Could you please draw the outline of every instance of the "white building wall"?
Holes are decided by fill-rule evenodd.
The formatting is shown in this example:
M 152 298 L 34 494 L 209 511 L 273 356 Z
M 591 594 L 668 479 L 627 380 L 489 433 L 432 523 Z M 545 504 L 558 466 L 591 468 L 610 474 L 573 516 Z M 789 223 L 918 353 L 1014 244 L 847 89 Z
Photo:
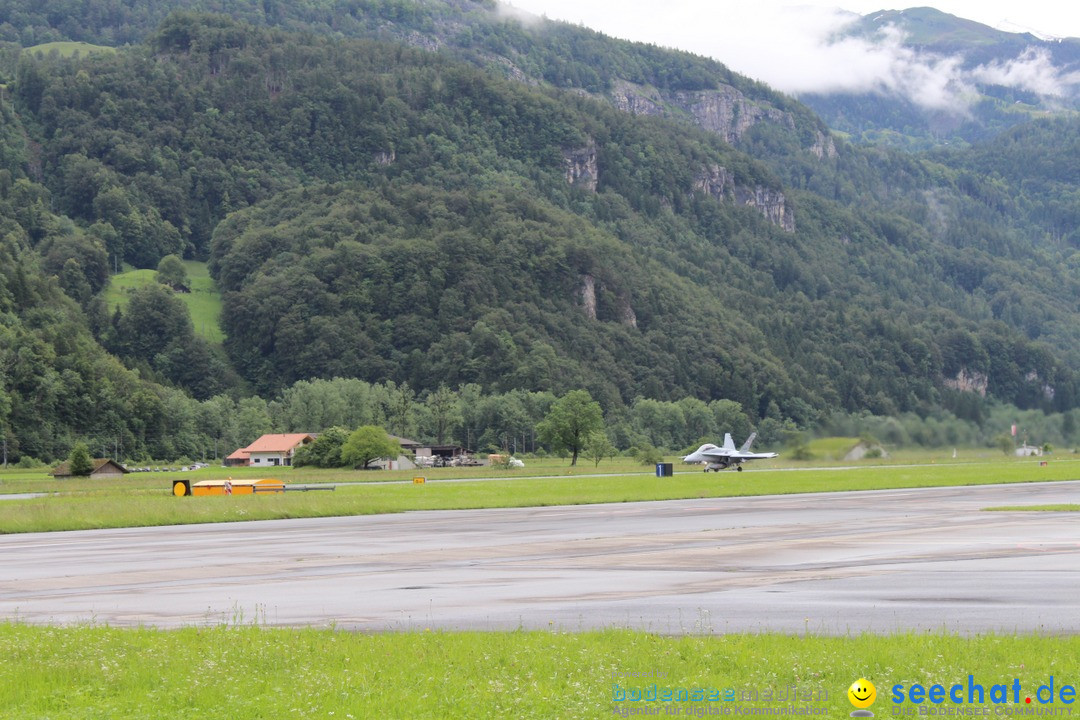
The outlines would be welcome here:
M 250 461 L 252 466 L 280 466 L 285 465 L 287 456 L 281 453 L 264 453 L 252 452 L 250 455 Z

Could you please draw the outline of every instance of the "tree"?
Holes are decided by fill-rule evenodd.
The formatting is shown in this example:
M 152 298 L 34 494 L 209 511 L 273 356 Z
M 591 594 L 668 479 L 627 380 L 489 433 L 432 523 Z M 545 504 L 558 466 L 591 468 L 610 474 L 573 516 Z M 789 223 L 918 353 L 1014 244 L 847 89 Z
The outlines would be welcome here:
M 575 466 L 579 454 L 589 436 L 596 432 L 603 432 L 603 414 L 600 406 L 586 390 L 576 390 L 568 393 L 554 403 L 546 417 L 538 424 L 537 429 L 541 441 L 556 452 L 564 450 L 571 453 L 571 465 Z
M 65 235 L 55 235 L 48 238 L 43 242 L 39 249 L 43 257 L 43 266 L 47 273 L 58 276 L 62 287 L 69 296 L 84 303 L 89 296 L 100 291 L 108 281 L 108 259 L 105 248 L 95 236 L 72 233 Z M 78 291 L 72 292 L 77 287 Z
M 736 438 L 743 438 L 749 435 L 752 429 L 751 421 L 742 408 L 741 404 L 735 401 L 727 399 L 720 399 L 709 403 L 709 407 L 714 417 L 714 426 L 717 432 L 729 432 Z
M 635 457 L 640 464 L 645 465 L 655 465 L 663 461 L 663 454 L 655 447 L 647 443 L 636 449 Z
M 586 441 L 584 449 L 584 453 L 587 458 L 594 461 L 594 467 L 598 465 L 601 460 L 605 458 L 611 458 L 616 454 L 616 449 L 607 436 L 603 431 L 593 433 Z
M 236 445 L 232 441 L 236 434 L 236 419 L 237 403 L 227 395 L 218 395 L 200 403 L 196 416 L 198 431 L 213 442 L 213 458 L 220 458 Z
M 347 465 L 366 469 L 373 460 L 383 457 L 395 457 L 400 454 L 401 450 L 399 443 L 389 437 L 383 428 L 369 425 L 360 427 L 351 433 L 341 449 L 341 461 Z
M 237 403 L 236 419 L 237 431 L 239 436 L 238 443 L 242 446 L 250 443 L 262 435 L 272 431 L 273 425 L 269 415 L 267 402 L 259 396 L 245 398 Z
M 89 476 L 93 470 L 93 463 L 87 445 L 82 442 L 78 442 L 73 448 L 68 459 L 70 474 L 74 476 Z
M 445 385 L 440 385 L 438 389 L 430 393 L 427 398 L 427 402 L 435 432 L 436 443 L 440 445 L 444 444 L 446 436 L 453 426 L 461 422 L 461 414 L 457 395 Z
M 389 403 L 387 414 L 397 432 L 402 436 L 409 432 L 409 417 L 416 395 L 407 382 L 395 387 L 392 383 L 388 383 Z
M 132 291 L 126 310 L 115 321 L 115 336 L 112 349 L 123 357 L 140 359 L 151 362 L 173 342 L 186 346 L 193 342 L 194 331 L 186 305 L 165 288 L 155 284 L 148 284 Z
M 156 281 L 171 288 L 175 291 L 190 292 L 188 273 L 180 257 L 172 253 L 162 258 L 158 265 L 155 277 Z
M 1077 426 L 1076 417 L 1074 411 L 1068 411 L 1063 413 L 1062 422 L 1062 427 L 1061 432 L 1067 443 L 1072 442 L 1077 430 Z
M 61 287 L 67 295 L 84 306 L 89 303 L 93 291 L 86 279 L 78 260 L 69 257 L 64 264 L 58 276 L 58 280 Z
M 301 467 L 307 465 L 324 468 L 334 468 L 343 466 L 342 455 L 342 450 L 350 435 L 349 431 L 345 428 L 339 427 L 331 427 L 322 432 L 314 441 L 297 449 L 293 458 L 293 467 Z
M 2 444 L 2 466 L 6 469 L 8 462 L 8 418 L 11 408 L 11 403 L 9 395 L 4 389 L 4 377 L 0 374 L 0 444 Z
M 337 377 L 330 380 L 321 379 L 301 380 L 286 389 L 272 405 L 275 425 L 287 432 L 308 432 L 338 426 L 351 429 L 367 424 L 375 424 L 371 384 L 358 379 Z

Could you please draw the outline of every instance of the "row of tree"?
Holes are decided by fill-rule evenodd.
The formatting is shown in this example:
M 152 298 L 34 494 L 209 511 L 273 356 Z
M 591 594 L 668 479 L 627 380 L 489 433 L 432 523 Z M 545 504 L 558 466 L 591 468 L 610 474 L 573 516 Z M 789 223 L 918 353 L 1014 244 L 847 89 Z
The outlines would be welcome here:
M 615 450 L 605 434 L 602 409 L 586 392 L 578 389 L 553 402 L 547 414 L 535 427 L 540 441 L 553 452 L 570 454 L 572 465 L 576 465 L 579 454 L 589 447 L 601 456 L 614 454 Z M 396 457 L 401 451 L 398 441 L 388 436 L 380 426 L 366 425 L 351 432 L 341 427 L 333 427 L 320 434 L 314 441 L 298 449 L 293 459 L 295 466 L 338 467 L 348 466 L 366 468 L 373 460 L 386 457 Z
M 454 440 L 468 421 L 462 410 L 462 398 L 491 407 L 479 410 L 481 415 L 492 414 L 494 426 L 481 433 L 481 444 L 472 448 L 507 453 L 507 457 L 518 452 L 552 452 L 568 457 L 574 465 L 582 455 L 595 463 L 621 452 L 633 452 L 646 463 L 659 462 L 663 453 L 684 453 L 706 441 L 715 441 L 723 431 L 741 438 L 749 419 L 731 407 L 706 409 L 689 399 L 676 404 L 645 400 L 635 403 L 629 429 L 625 419 L 607 417 L 585 390 L 572 391 L 561 398 L 546 398 L 536 406 L 548 408 L 542 418 L 521 439 L 521 446 L 504 434 L 499 441 L 500 412 L 521 399 L 512 395 L 472 398 L 470 388 L 461 393 L 442 388 L 414 407 L 402 400 L 410 395 L 408 388 L 363 387 L 352 380 L 310 383 L 294 388 L 291 396 L 265 409 L 270 413 L 288 412 L 292 420 L 310 423 L 331 420 L 346 424 L 324 427 L 313 442 L 296 449 L 293 466 L 368 468 L 374 460 L 399 456 L 402 446 L 384 429 L 403 419 L 390 417 L 404 408 L 404 421 L 414 423 L 413 429 L 450 433 L 437 444 Z M 817 433 L 860 438 L 892 448 L 915 446 L 930 448 L 950 447 L 1001 446 L 1009 452 L 1021 441 L 1067 449 L 1080 437 L 1076 413 L 1053 415 L 990 403 L 981 425 L 941 411 L 925 419 L 911 413 L 898 417 L 837 413 L 825 419 Z M 767 419 L 758 427 L 765 446 L 788 448 L 797 459 L 808 435 L 790 424 Z M 68 457 L 72 474 L 88 474 L 93 467 L 87 443 L 79 441 Z M 378 423 L 349 429 L 349 420 L 368 422 L 373 417 Z M 379 408 L 346 408 L 351 403 L 376 403 Z M 704 433 L 687 443 L 678 441 L 699 431 Z M 261 409 L 248 406 L 245 413 L 258 416 Z M 437 441 L 434 435 L 420 435 L 426 441 Z M 210 419 L 208 407 L 202 421 Z M 624 438 L 617 447 L 614 438 Z M 674 442 L 656 442 L 663 437 Z M 219 397 L 215 404 L 228 403 Z M 231 434 L 242 427 L 225 430 Z
M 636 449 L 659 448 L 668 452 L 683 452 L 719 438 L 727 431 L 740 440 L 756 429 L 761 447 L 780 448 L 799 441 L 802 429 L 789 420 L 768 416 L 754 425 L 738 405 L 730 401 L 703 402 L 690 397 L 671 403 L 641 398 L 628 407 L 604 412 L 585 390 L 573 391 L 559 398 L 549 393 L 512 392 L 485 395 L 476 384 L 454 390 L 444 386 L 420 396 L 407 385 L 366 383 L 355 379 L 300 381 L 270 403 L 256 397 L 237 401 L 223 394 L 202 402 L 171 395 L 161 434 L 140 436 L 118 427 L 113 434 L 95 433 L 81 436 L 97 456 L 115 456 L 135 461 L 220 458 L 267 432 L 316 432 L 320 438 L 300 452 L 296 463 L 327 467 L 347 466 L 354 458 L 342 459 L 341 448 L 355 427 L 375 426 L 402 437 L 440 444 L 459 444 L 468 449 L 481 452 L 582 454 L 595 458 Z M 1046 414 L 982 400 L 978 421 L 962 419 L 943 409 L 923 418 L 913 413 L 896 416 L 836 413 L 822 419 L 815 433 L 871 437 L 891 447 L 992 446 L 1013 423 L 1034 442 L 1070 447 L 1079 439 L 1076 413 Z M 22 437 L 8 429 L 12 462 L 31 455 L 26 450 L 35 437 Z M 32 454 L 45 460 L 66 457 L 68 449 L 61 446 L 52 454 Z M 375 453 L 369 459 L 396 453 Z

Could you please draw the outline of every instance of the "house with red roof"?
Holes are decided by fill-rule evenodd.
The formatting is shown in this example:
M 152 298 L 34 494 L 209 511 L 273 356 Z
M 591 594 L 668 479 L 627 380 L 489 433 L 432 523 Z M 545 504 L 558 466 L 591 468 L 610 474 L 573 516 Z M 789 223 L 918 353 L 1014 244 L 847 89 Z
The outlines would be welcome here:
M 260 467 L 281 466 L 291 466 L 293 455 L 296 449 L 315 440 L 315 435 L 304 433 L 287 433 L 285 434 L 265 434 L 246 447 L 239 449 L 225 458 L 225 466 L 256 466 Z

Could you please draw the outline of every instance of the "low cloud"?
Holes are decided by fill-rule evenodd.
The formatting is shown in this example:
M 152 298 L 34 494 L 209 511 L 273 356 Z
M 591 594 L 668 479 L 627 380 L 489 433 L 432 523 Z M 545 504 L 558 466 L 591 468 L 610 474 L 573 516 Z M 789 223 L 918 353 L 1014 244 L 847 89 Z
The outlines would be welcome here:
M 964 114 L 977 98 L 976 85 L 986 83 L 1013 87 L 1045 96 L 1072 97 L 1080 88 L 1080 77 L 1062 73 L 1043 50 L 1031 50 L 1007 62 L 966 69 L 963 58 L 920 52 L 905 46 L 902 30 L 888 25 L 872 37 L 849 37 L 845 33 L 861 16 L 850 11 L 816 6 L 787 6 L 784 0 L 756 0 L 752 3 L 702 3 L 698 0 L 623 0 L 615 11 L 610 3 L 597 0 L 513 0 L 518 9 L 584 25 L 618 37 L 683 49 L 718 59 L 732 69 L 787 93 L 875 93 L 903 97 L 926 109 Z
M 923 54 L 904 46 L 902 34 L 896 27 L 885 27 L 872 41 L 862 38 L 824 39 L 818 44 L 807 49 L 800 72 L 776 79 L 778 89 L 794 93 L 877 93 L 902 96 L 923 107 L 936 110 L 962 108 L 972 93 L 972 87 L 961 68 L 962 58 Z M 805 57 L 813 57 L 808 64 Z
M 906 98 L 918 106 L 931 110 L 964 114 L 977 98 L 976 85 L 993 84 L 1025 90 L 1049 97 L 1066 97 L 1074 95 L 1080 82 L 1080 73 L 1062 73 L 1045 50 L 1032 48 L 1010 61 L 968 68 L 961 55 L 947 56 L 919 51 L 905 45 L 904 31 L 894 25 L 883 26 L 873 37 L 850 37 L 845 32 L 860 16 L 844 11 L 809 7 L 780 9 L 766 17 L 758 17 L 744 37 L 769 37 L 770 41 L 753 44 L 730 39 L 706 52 L 740 72 L 763 81 L 789 94 L 877 93 Z
M 527 9 L 517 7 L 514 3 L 498 2 L 492 11 L 499 20 L 515 20 L 527 27 L 534 27 L 541 24 L 546 16 L 532 12 Z
M 1018 88 L 1047 96 L 1065 97 L 1074 94 L 1076 87 L 1080 82 L 1080 73 L 1063 73 L 1055 67 L 1048 52 L 1040 48 L 1030 48 L 1018 57 L 1005 63 L 981 66 L 972 71 L 971 76 L 980 82 Z

